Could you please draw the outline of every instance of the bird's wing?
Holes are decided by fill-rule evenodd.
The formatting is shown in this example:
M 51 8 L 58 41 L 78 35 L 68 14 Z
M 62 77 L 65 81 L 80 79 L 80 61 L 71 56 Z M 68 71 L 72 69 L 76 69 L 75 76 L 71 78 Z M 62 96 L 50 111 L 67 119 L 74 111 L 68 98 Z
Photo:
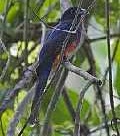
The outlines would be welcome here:
M 64 39 L 65 41 L 67 34 L 68 36 L 68 32 L 63 31 L 61 30 L 65 30 L 69 31 L 70 27 L 71 27 L 71 23 L 66 23 L 62 22 L 58 24 L 55 28 L 55 29 L 49 31 L 46 38 L 45 39 L 44 44 L 41 51 L 40 52 L 39 63 L 42 64 L 43 64 L 43 61 L 45 61 L 44 64 L 47 60 L 48 59 L 52 57 L 54 59 L 59 52 L 60 54 L 61 49 L 63 45 Z M 74 34 L 70 34 L 70 37 L 68 41 L 68 44 L 74 41 L 75 40 L 75 36 L 77 35 Z

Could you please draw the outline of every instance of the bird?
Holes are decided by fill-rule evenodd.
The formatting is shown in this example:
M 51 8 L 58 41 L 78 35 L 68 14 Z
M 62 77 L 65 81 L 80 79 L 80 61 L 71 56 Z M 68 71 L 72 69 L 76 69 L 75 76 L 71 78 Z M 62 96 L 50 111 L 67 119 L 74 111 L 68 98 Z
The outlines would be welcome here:
M 63 13 L 57 25 L 47 33 L 44 41 L 43 46 L 39 54 L 39 65 L 37 71 L 38 74 L 36 83 L 35 94 L 33 99 L 31 108 L 30 119 L 29 123 L 32 124 L 34 124 L 37 120 L 39 112 L 40 104 L 44 90 L 46 86 L 48 79 L 49 75 L 53 68 L 54 70 L 57 64 L 58 65 L 60 58 L 61 51 L 64 45 L 64 42 L 67 37 L 68 33 L 70 35 L 69 40 L 68 38 L 67 44 L 63 53 L 63 57 L 68 58 L 71 53 L 74 52 L 77 47 L 82 40 L 82 32 L 84 28 L 84 26 L 82 22 L 81 24 L 80 22 L 83 15 L 84 17 L 87 13 L 86 10 L 81 8 L 75 7 L 70 7 Z M 77 13 L 77 18 L 75 22 L 74 21 L 74 26 L 72 30 L 71 32 L 70 30 L 73 24 L 73 20 L 75 19 L 76 15 Z M 79 22 L 80 24 L 78 27 Z M 73 32 L 74 30 L 74 34 Z

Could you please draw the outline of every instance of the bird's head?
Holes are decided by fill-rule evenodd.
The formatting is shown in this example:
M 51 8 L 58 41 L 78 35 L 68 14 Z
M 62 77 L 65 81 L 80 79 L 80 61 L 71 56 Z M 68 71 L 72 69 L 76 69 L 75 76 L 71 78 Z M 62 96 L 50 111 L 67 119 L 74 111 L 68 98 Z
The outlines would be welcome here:
M 66 10 L 63 14 L 61 18 L 61 21 L 72 20 L 75 18 L 76 14 L 78 14 L 77 19 L 80 19 L 82 14 L 83 16 L 89 13 L 84 9 L 76 7 L 70 7 L 70 8 Z

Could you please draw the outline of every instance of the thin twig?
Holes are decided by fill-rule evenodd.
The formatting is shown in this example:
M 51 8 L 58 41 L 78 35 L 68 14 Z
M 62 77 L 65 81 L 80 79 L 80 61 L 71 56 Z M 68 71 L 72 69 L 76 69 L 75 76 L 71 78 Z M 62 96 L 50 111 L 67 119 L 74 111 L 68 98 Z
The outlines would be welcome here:
M 82 103 L 84 98 L 84 96 L 89 87 L 93 84 L 93 81 L 88 81 L 88 82 L 80 92 L 79 99 L 77 105 L 76 112 L 75 121 L 75 125 L 74 132 L 73 136 L 80 136 L 80 112 L 82 107 Z
M 120 100 L 120 97 L 118 96 L 113 95 L 113 97 L 117 99 L 118 100 Z
M 28 14 L 29 0 L 25 0 L 25 2 L 24 6 L 25 4 L 24 9 L 24 31 L 23 36 L 25 44 L 25 48 L 23 52 L 24 59 L 25 63 L 27 60 L 28 52 L 27 48 L 28 44 L 28 35 L 29 27 Z
M 99 85 L 103 84 L 102 83 L 100 79 L 98 79 L 95 77 L 91 75 L 87 72 L 84 71 L 78 67 L 75 66 L 68 61 L 65 61 L 64 64 L 65 68 L 72 72 L 73 72 L 84 78 L 86 80 L 92 81 L 93 82 Z
M 96 0 L 93 0 L 91 4 L 88 6 L 87 11 L 89 11 L 95 6 L 96 2 Z
M 90 43 L 95 42 L 102 40 L 104 40 L 108 37 L 106 36 L 102 36 L 97 38 L 92 39 L 88 39 L 88 40 Z M 110 34 L 110 38 L 115 38 L 120 37 L 120 33 L 112 33 L 114 34 Z
M 112 58 L 111 62 L 112 60 L 112 64 L 113 63 L 115 56 L 117 52 L 118 47 L 120 40 L 119 38 L 116 42 L 113 53 Z M 107 75 L 109 71 L 109 66 L 108 66 L 105 71 L 105 74 L 104 74 L 102 82 L 103 82 L 101 88 L 102 89 L 104 87 Z
M 110 9 L 109 4 L 109 0 L 106 0 L 106 7 L 105 5 L 106 9 L 106 21 L 107 25 L 106 23 L 107 27 L 106 30 L 107 36 L 107 40 L 108 54 L 109 69 L 109 91 L 110 101 L 111 109 L 114 121 L 115 121 L 115 128 L 118 136 L 120 135 L 117 125 L 116 115 L 114 106 L 113 93 L 112 78 L 112 66 L 111 53 L 110 46 L 111 48 L 110 43 L 110 27 L 109 12 Z
M 70 7 L 72 7 L 72 4 L 70 0 L 60 0 L 60 4 L 62 13 L 64 13 L 64 11 L 68 9 Z
M 43 22 L 42 24 L 41 22 L 42 30 L 41 42 L 41 46 L 43 46 L 45 38 L 46 31 L 46 27 Z
M 95 58 L 92 51 L 91 45 L 87 40 L 87 38 L 84 43 L 84 44 L 83 48 L 85 53 L 88 60 L 88 61 L 90 68 L 89 67 L 88 71 L 91 75 L 96 76 L 96 71 Z
M 72 118 L 73 123 L 75 120 L 75 111 L 72 104 L 67 92 L 66 88 L 64 87 L 63 91 L 62 92 L 63 97 L 66 105 L 70 114 Z
M 39 1 L 36 1 L 36 4 L 34 10 L 38 13 L 40 9 L 43 5 L 45 1 L 43 0 Z
M 90 134 L 95 133 L 98 131 L 99 131 L 106 128 L 105 124 L 102 124 L 98 126 L 94 128 L 93 127 L 90 131 Z M 109 128 L 111 125 L 111 121 L 109 121 L 108 124 Z M 120 121 L 116 122 L 120 124 Z
M 109 128 L 108 123 L 108 119 L 106 113 L 105 101 L 104 100 L 102 95 L 102 91 L 100 87 L 101 86 L 96 85 L 98 96 L 99 100 L 100 98 L 102 112 L 103 114 L 103 122 L 104 122 L 107 135 L 108 136 L 110 136 Z
M 8 57 L 5 67 L 4 67 L 1 75 L 0 76 L 0 81 L 3 79 L 6 73 L 10 63 L 10 54 L 7 50 L 6 46 L 4 44 L 1 39 L 3 38 L 4 31 L 2 30 L 1 29 L 0 37 L 1 37 L 0 41 L 0 45 L 3 49 L 5 53 L 6 53 Z M 9 11 L 12 5 L 12 0 L 9 1 L 7 0 L 5 4 L 4 14 L 4 18 L 2 22 L 2 27 L 5 28 L 6 26 L 6 18 Z
M 8 57 L 5 67 L 4 67 L 1 75 L 0 76 L 0 82 L 4 77 L 10 64 L 10 54 L 7 50 L 4 44 L 0 38 L 0 45 L 3 49 L 5 53 L 6 53 Z

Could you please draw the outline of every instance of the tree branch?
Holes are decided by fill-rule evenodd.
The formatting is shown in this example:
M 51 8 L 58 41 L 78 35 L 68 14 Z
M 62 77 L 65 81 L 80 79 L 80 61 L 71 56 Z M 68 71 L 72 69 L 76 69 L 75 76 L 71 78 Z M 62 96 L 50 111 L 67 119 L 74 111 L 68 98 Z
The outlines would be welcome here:
M 30 102 L 32 99 L 34 95 L 35 86 L 35 84 L 27 94 L 25 97 L 19 105 L 15 113 L 13 118 L 10 123 L 7 131 L 7 136 L 14 136 L 15 131 L 16 127 L 20 120 L 24 112 L 25 108 Z
M 103 36 L 96 38 L 92 39 L 88 39 L 88 40 L 90 43 L 95 42 L 102 40 L 108 39 L 107 38 L 107 36 Z M 120 33 L 113 33 L 115 34 L 110 34 L 110 38 L 115 38 L 120 37 Z
M 93 81 L 89 81 L 85 86 L 80 92 L 79 99 L 77 105 L 76 112 L 75 121 L 75 125 L 74 132 L 73 136 L 80 136 L 80 113 L 82 106 L 82 102 L 84 98 L 84 96 L 89 87 L 93 84 Z
M 6 73 L 8 68 L 9 68 L 10 62 L 10 58 L 11 58 L 10 54 L 7 50 L 6 46 L 4 44 L 0 38 L 0 45 L 4 51 L 6 53 L 8 57 L 5 67 L 4 67 L 2 72 L 1 73 L 0 77 L 0 81 L 3 79 Z
M 64 61 L 64 64 L 65 68 L 72 72 L 73 72 L 82 77 L 86 80 L 92 81 L 94 83 L 98 85 L 101 85 L 102 83 L 103 82 L 99 79 L 98 79 L 95 77 L 91 75 L 87 72 L 86 72 L 79 68 L 75 66 L 68 61 Z
M 27 87 L 29 86 L 27 85 L 30 85 L 33 80 L 36 76 L 36 68 L 38 64 L 38 62 L 36 62 L 36 63 L 28 67 L 28 69 L 24 72 L 24 76 L 22 78 L 16 85 L 13 90 L 9 90 L 6 96 L 5 95 L 5 99 L 3 101 L 1 106 L 0 107 L 0 115 L 4 114 L 3 113 L 6 109 L 10 103 L 18 93 L 19 93 L 20 89 Z
M 69 97 L 67 93 L 67 91 L 65 87 L 64 87 L 62 92 L 62 96 L 63 96 L 65 102 L 69 112 L 72 118 L 73 123 L 75 120 L 75 111 Z

